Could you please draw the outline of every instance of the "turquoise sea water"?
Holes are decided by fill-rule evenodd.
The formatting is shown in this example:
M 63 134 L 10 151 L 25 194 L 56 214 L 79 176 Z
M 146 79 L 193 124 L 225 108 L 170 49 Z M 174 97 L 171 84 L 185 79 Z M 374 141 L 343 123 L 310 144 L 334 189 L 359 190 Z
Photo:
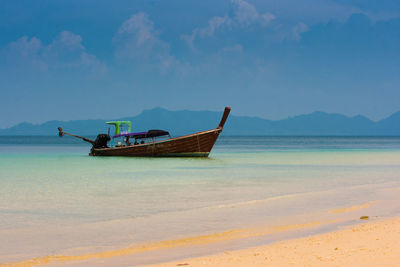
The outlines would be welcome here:
M 174 158 L 105 158 L 88 156 L 90 147 L 84 143 L 71 138 L 45 137 L 0 137 L 0 262 L 17 260 L 82 248 L 112 248 L 138 243 L 214 232 L 260 224 L 276 225 L 280 222 L 310 214 L 321 214 L 332 209 L 361 204 L 370 201 L 377 201 L 375 213 L 381 217 L 400 213 L 398 206 L 386 204 L 394 202 L 392 195 L 399 194 L 400 182 L 400 138 L 394 137 L 220 137 L 208 159 Z

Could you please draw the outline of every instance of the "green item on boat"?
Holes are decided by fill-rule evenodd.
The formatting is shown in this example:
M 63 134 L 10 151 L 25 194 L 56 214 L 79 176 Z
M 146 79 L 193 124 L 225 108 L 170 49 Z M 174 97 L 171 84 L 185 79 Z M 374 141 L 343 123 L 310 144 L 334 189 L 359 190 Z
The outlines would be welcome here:
M 129 121 L 108 121 L 110 122 L 106 122 L 106 124 L 113 125 L 115 126 L 115 134 L 113 135 L 119 135 L 120 133 L 120 126 L 123 125 L 128 125 L 128 131 L 130 134 L 131 130 L 131 122 Z

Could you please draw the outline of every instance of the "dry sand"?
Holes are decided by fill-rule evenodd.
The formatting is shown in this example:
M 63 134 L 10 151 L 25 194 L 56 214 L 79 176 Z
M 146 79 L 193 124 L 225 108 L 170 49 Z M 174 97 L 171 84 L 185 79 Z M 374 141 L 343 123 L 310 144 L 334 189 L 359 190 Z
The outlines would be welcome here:
M 233 251 L 227 251 L 223 253 L 195 258 L 184 259 L 173 262 L 167 262 L 156 265 L 147 265 L 160 267 L 185 266 L 191 267 L 200 266 L 230 266 L 234 267 L 243 266 L 350 266 L 400 266 L 400 218 L 395 218 L 380 220 L 375 219 L 333 232 L 273 243 L 268 245 Z M 243 229 L 229 231 L 212 235 L 151 243 L 140 246 L 135 246 L 114 250 L 77 255 L 55 255 L 36 258 L 19 262 L 2 264 L 0 266 L 77 266 L 130 266 L 135 262 L 135 258 L 141 253 L 156 251 L 172 252 L 171 249 L 202 244 L 205 245 L 230 239 L 245 238 L 251 236 L 266 235 L 270 230 L 262 232 L 258 229 Z M 309 223 L 273 228 L 275 232 L 300 229 L 317 226 L 321 223 Z
M 200 266 L 230 266 L 234 267 L 245 266 L 330 266 L 400 266 L 400 218 L 396 218 L 370 222 L 368 222 L 333 232 L 304 238 L 290 240 L 276 243 L 269 245 L 257 247 L 236 251 L 228 251 L 224 253 L 197 258 L 187 259 L 152 266 L 162 267 L 183 266 L 193 267 Z

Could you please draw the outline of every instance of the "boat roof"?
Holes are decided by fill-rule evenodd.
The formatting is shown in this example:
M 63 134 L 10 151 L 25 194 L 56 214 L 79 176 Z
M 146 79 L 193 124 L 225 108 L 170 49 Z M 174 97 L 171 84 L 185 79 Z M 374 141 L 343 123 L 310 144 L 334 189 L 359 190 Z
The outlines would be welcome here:
M 123 133 L 120 132 L 120 126 L 123 125 L 127 125 L 128 127 L 128 131 L 126 132 L 122 132 L 125 133 L 130 133 L 131 131 L 131 122 L 129 121 L 108 121 L 110 122 L 106 122 L 106 124 L 113 125 L 115 126 L 115 135 L 119 135 Z
M 154 130 L 150 130 L 145 132 L 127 133 L 123 133 L 119 134 L 113 136 L 113 138 L 120 137 L 133 137 L 136 139 L 151 138 L 170 135 L 168 131 L 167 131 L 155 129 Z
M 106 124 L 115 125 L 115 126 L 125 124 L 129 126 L 131 126 L 131 122 L 129 121 L 108 121 L 110 122 L 106 122 Z

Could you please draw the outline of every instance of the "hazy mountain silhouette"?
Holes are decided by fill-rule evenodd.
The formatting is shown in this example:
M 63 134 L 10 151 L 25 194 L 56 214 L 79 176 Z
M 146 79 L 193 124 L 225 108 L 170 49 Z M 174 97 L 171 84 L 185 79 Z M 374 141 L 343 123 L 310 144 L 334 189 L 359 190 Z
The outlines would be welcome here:
M 286 119 L 273 121 L 254 117 L 237 116 L 231 115 L 228 120 L 224 130 L 224 135 L 290 135 L 294 136 L 302 135 L 325 136 L 329 135 L 340 136 L 371 136 L 375 135 L 392 136 L 400 136 L 400 112 L 395 113 L 387 118 L 377 122 L 375 122 L 361 115 L 350 117 L 339 114 L 331 114 L 323 112 L 314 112 L 310 114 L 291 117 Z M 161 108 L 156 108 L 149 110 L 145 110 L 137 116 L 132 117 L 116 118 L 118 120 L 128 120 L 132 121 L 132 131 L 142 131 L 150 129 L 161 129 L 168 130 L 174 136 L 186 134 L 214 128 L 218 125 L 222 112 L 206 111 L 190 111 L 186 110 L 178 111 L 171 111 Z M 40 124 L 21 123 L 15 126 L 5 129 L 0 130 L 0 135 L 57 135 L 57 127 L 61 126 L 65 131 L 82 135 L 95 135 L 101 132 L 107 132 L 108 127 L 105 123 L 106 120 L 76 120 L 72 121 L 50 121 Z

